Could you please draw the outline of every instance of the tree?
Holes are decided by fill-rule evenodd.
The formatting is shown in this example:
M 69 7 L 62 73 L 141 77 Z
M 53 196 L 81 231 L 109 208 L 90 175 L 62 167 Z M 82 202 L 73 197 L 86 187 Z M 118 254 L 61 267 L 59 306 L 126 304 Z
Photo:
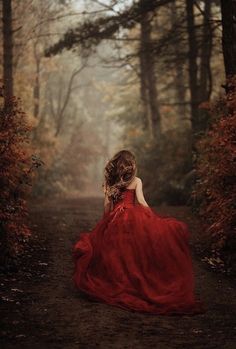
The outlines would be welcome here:
M 88 49 L 99 44 L 102 40 L 114 38 L 116 41 L 116 34 L 122 28 L 132 29 L 136 24 L 140 24 L 141 29 L 140 34 L 140 45 L 138 54 L 140 61 L 140 78 L 141 84 L 140 88 L 143 107 L 143 116 L 147 121 L 149 132 L 152 139 L 155 136 L 159 138 L 161 133 L 161 120 L 157 97 L 157 83 L 155 74 L 155 59 L 152 48 L 152 19 L 155 9 L 165 5 L 173 0 L 146 1 L 140 0 L 137 4 L 135 3 L 121 13 L 111 16 L 100 17 L 92 21 L 86 21 L 78 27 L 67 32 L 62 39 L 46 51 L 46 55 L 56 54 L 65 48 L 72 49 L 76 44 L 84 49 Z
M 176 33 L 175 34 L 178 44 L 174 44 L 174 63 L 176 70 L 176 76 L 174 81 L 176 90 L 176 99 L 178 102 L 178 112 L 183 121 L 186 117 L 187 112 L 186 93 L 187 90 L 185 80 L 184 69 L 185 57 L 183 57 L 181 44 L 179 38 L 181 35 L 181 30 L 178 23 L 178 17 L 182 14 L 179 14 L 179 9 L 177 5 L 177 1 L 176 0 L 170 5 L 171 17 L 171 31 Z M 175 20 L 177 16 L 177 21 Z
M 222 22 L 223 31 L 222 40 L 222 44 L 224 59 L 226 77 L 230 77 L 236 74 L 236 25 L 235 21 L 236 15 L 236 5 L 235 1 L 231 0 L 221 0 Z
M 159 109 L 158 105 L 157 92 L 157 86 L 155 68 L 155 60 L 153 52 L 152 39 L 151 35 L 152 33 L 152 12 L 146 12 L 142 17 L 140 23 L 141 27 L 140 40 L 140 51 L 139 55 L 140 59 L 140 68 L 141 96 L 143 104 L 144 118 L 147 117 L 148 127 L 151 139 L 155 137 L 160 138 L 161 132 L 161 118 Z M 140 2 L 140 6 L 144 7 L 146 1 L 142 0 Z
M 198 38 L 197 28 L 195 22 L 195 16 L 194 12 L 195 4 L 195 0 L 186 0 L 187 27 L 188 35 L 188 46 L 189 50 L 188 54 L 189 70 L 189 84 L 191 99 L 191 116 L 193 133 L 197 135 L 200 131 L 205 130 L 207 121 L 206 118 L 206 114 L 202 115 L 202 112 L 199 108 L 200 103 L 209 100 L 211 92 L 211 76 L 210 61 L 212 45 L 212 33 L 209 20 L 211 12 L 211 0 L 205 0 L 205 5 L 203 15 L 202 35 L 199 41 Z
M 13 39 L 12 16 L 12 4 L 11 0 L 3 0 L 2 3 L 2 10 L 3 32 L 3 73 L 4 89 L 4 93 L 7 99 L 13 96 Z
M 69 102 L 72 92 L 79 86 L 73 86 L 74 81 L 75 79 L 85 67 L 85 63 L 82 67 L 72 72 L 72 73 L 69 80 L 68 85 L 65 90 L 64 83 L 63 85 L 61 80 L 59 85 L 59 89 L 56 104 L 55 106 L 54 101 L 51 89 L 50 87 L 49 93 L 50 97 L 50 102 L 49 100 L 51 113 L 55 123 L 55 137 L 57 137 L 61 131 L 62 128 L 64 124 L 66 117 L 66 116 L 65 112 Z M 63 92 L 61 91 L 66 90 L 64 98 L 62 93 Z

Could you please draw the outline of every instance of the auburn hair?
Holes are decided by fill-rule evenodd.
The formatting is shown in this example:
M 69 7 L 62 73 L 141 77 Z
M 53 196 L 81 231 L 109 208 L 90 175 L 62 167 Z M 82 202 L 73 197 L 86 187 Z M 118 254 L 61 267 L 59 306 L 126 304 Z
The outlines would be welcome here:
M 114 155 L 107 163 L 104 170 L 104 184 L 103 184 L 106 194 L 107 192 L 108 199 L 113 201 L 114 203 L 118 201 L 122 197 L 122 193 L 126 188 L 132 181 L 136 175 L 137 170 L 135 157 L 133 153 L 127 150 L 121 150 Z

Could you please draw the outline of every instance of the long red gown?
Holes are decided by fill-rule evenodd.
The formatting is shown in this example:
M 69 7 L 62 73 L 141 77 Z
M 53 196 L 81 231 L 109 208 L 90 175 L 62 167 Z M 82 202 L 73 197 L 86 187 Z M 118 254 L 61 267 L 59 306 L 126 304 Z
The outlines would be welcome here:
M 205 312 L 205 306 L 203 302 L 196 299 L 194 292 L 194 275 L 189 244 L 189 232 L 187 224 L 174 218 L 157 214 L 152 208 L 141 205 L 135 203 L 135 189 L 126 189 L 121 200 L 115 204 L 113 210 L 104 214 L 93 230 L 80 233 L 80 237 L 73 247 L 74 272 L 73 277 L 75 286 L 84 293 L 96 300 L 128 310 L 162 315 L 187 314 L 197 314 Z

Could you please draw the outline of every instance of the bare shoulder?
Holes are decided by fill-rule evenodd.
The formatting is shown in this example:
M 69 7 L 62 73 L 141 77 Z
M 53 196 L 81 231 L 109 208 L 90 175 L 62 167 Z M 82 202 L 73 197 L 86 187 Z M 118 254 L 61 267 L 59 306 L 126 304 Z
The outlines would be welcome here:
M 137 177 L 134 177 L 134 178 L 127 188 L 130 189 L 136 189 L 136 188 L 139 184 L 139 180 L 141 180 Z
M 141 178 L 137 177 L 135 177 L 136 183 L 137 184 L 142 184 L 142 182 Z
M 135 177 L 135 189 L 143 188 L 142 187 L 142 182 L 141 178 L 137 177 Z

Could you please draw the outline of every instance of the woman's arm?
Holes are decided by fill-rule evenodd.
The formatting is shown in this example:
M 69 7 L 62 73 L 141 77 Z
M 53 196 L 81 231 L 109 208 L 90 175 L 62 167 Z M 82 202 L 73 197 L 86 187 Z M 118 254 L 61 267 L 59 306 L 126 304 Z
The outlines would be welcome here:
M 138 203 L 144 206 L 149 207 L 149 206 L 146 201 L 143 194 L 142 186 L 142 182 L 140 178 L 137 178 L 137 184 L 135 189 L 136 191 L 136 195 Z

